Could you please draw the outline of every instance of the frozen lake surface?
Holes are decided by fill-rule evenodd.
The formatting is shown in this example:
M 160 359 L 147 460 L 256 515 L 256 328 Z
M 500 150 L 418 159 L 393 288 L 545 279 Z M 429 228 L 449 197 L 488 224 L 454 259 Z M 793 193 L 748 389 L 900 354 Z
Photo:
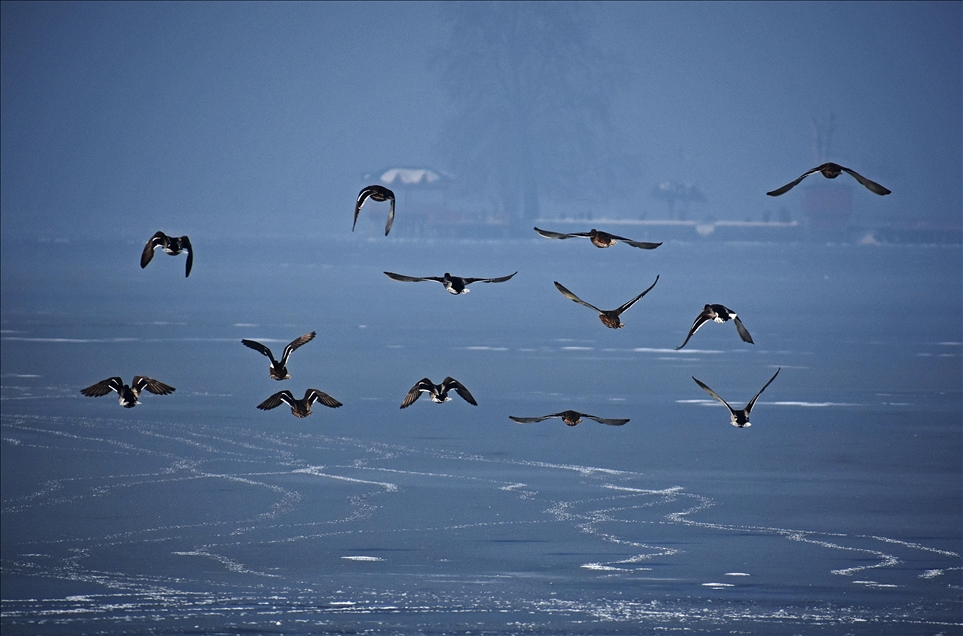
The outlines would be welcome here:
M 2 628 L 4 634 L 220 633 L 711 634 L 960 634 L 963 630 L 963 410 L 961 249 L 957 247 L 670 242 L 651 252 L 623 246 L 598 251 L 586 241 L 461 241 L 269 238 L 275 248 L 249 252 L 243 243 L 192 235 L 197 253 L 191 278 L 183 278 L 184 259 L 159 254 L 144 271 L 137 267 L 141 243 L 90 246 L 78 241 L 2 246 Z M 178 388 L 171 396 L 144 395 L 137 409 L 120 409 L 114 395 L 93 400 L 79 389 L 114 375 L 148 375 Z M 438 382 L 448 374 L 462 381 L 479 402 L 434 404 L 423 398 L 404 411 L 398 408 L 407 390 L 423 376 Z M 254 406 L 284 387 L 299 397 L 313 386 L 345 403 L 296 420 L 286 406 L 263 413 Z M 270 380 L 265 358 L 239 344 L 241 338 L 259 339 L 278 353 L 294 337 L 316 329 L 318 337 L 291 355 L 288 382 Z M 739 313 L 757 344 L 742 343 L 731 323 L 705 325 L 682 351 L 675 351 L 704 303 L 723 303 Z M 517 276 L 506 284 L 474 284 L 467 296 L 449 296 L 439 284 L 391 282 L 383 270 L 410 275 Z M 603 309 L 616 307 L 647 287 L 659 273 L 657 287 L 623 315 L 624 329 L 607 330 L 592 311 L 559 295 L 554 280 Z M 727 411 L 694 384 L 693 375 L 741 408 L 778 368 L 783 369 L 756 404 L 750 429 L 732 428 Z M 565 409 L 631 421 L 623 426 L 512 423 L 507 416 L 539 416 Z

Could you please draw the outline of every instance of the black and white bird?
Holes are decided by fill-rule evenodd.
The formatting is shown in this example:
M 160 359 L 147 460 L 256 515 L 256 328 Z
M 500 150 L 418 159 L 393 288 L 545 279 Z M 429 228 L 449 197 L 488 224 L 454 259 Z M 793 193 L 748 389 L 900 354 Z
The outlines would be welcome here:
M 152 260 L 155 248 L 161 247 L 167 255 L 177 256 L 183 251 L 187 253 L 186 270 L 186 278 L 191 272 L 193 261 L 193 253 L 191 244 L 189 238 L 186 236 L 177 237 L 169 236 L 158 230 L 149 240 L 145 246 L 141 258 L 141 267 L 144 268 Z
M 132 408 L 138 404 L 141 392 L 145 390 L 156 395 L 167 395 L 174 392 L 175 388 L 154 379 L 144 376 L 135 376 L 130 386 L 124 383 L 121 377 L 111 377 L 81 390 L 82 394 L 89 397 L 101 397 L 112 391 L 117 392 L 119 404 L 126 408 Z
M 465 278 L 454 276 L 447 272 L 441 277 L 436 276 L 424 277 L 413 277 L 385 271 L 384 273 L 393 280 L 401 282 L 411 282 L 434 281 L 442 284 L 449 293 L 456 295 L 467 293 L 470 291 L 467 286 L 473 283 L 479 282 L 486 283 L 498 283 L 507 281 L 517 274 L 517 271 L 513 274 L 496 278 Z
M 878 195 L 887 195 L 892 192 L 883 186 L 864 177 L 850 169 L 835 163 L 827 162 L 808 171 L 795 180 L 773 191 L 767 192 L 768 196 L 779 196 L 787 192 L 797 185 L 805 178 L 811 174 L 818 172 L 828 179 L 834 179 L 844 172 L 849 174 L 870 191 Z
M 352 227 L 352 231 L 354 231 L 358 216 L 362 207 L 369 198 L 374 201 L 379 202 L 391 201 L 385 229 L 385 236 L 388 235 L 393 224 L 395 212 L 395 194 L 389 189 L 380 185 L 369 185 L 361 190 L 357 199 L 354 214 L 354 221 Z
M 271 378 L 278 381 L 290 379 L 290 375 L 286 367 L 288 359 L 292 352 L 301 346 L 314 339 L 316 332 L 312 331 L 297 338 L 285 346 L 280 361 L 276 360 L 268 347 L 256 341 L 245 339 L 241 340 L 242 344 L 254 350 L 259 352 L 270 359 L 269 373 Z
M 617 419 L 603 418 L 588 414 L 582 413 L 572 410 L 567 410 L 560 412 L 538 417 L 525 417 L 509 416 L 509 419 L 518 423 L 534 423 L 543 421 L 547 419 L 558 417 L 568 426 L 575 426 L 581 422 L 583 418 L 588 418 L 602 424 L 614 426 L 621 426 L 627 423 L 630 419 Z
M 733 320 L 739 335 L 744 342 L 754 344 L 751 336 L 736 313 L 730 309 L 720 304 L 706 304 L 703 310 L 695 320 L 684 341 L 676 350 L 682 349 L 688 342 L 693 335 L 705 324 L 710 321 L 722 323 Z
M 471 404 L 477 406 L 477 403 L 467 388 L 463 386 L 460 382 L 449 376 L 444 379 L 441 384 L 433 384 L 429 378 L 424 378 L 418 381 L 409 391 L 406 395 L 400 407 L 402 409 L 406 408 L 412 404 L 420 397 L 421 393 L 427 393 L 432 401 L 440 404 L 450 400 L 449 391 L 454 389 L 457 394 L 466 401 Z
M 534 230 L 540 235 L 547 238 L 560 239 L 565 239 L 577 237 L 582 237 L 589 238 L 594 246 L 601 248 L 605 248 L 610 247 L 621 241 L 626 244 L 637 248 L 650 250 L 659 247 L 662 243 L 636 241 L 602 231 L 597 230 L 593 228 L 589 232 L 567 233 L 560 233 L 541 229 L 534 226 Z
M 777 368 L 776 372 L 748 403 L 744 408 L 738 410 L 734 409 L 708 386 L 693 376 L 693 380 L 704 390 L 727 407 L 730 413 L 731 425 L 742 428 L 751 426 L 749 418 L 752 409 L 756 401 L 762 393 L 777 376 L 781 368 Z
M 256 407 L 261 410 L 270 410 L 279 406 L 282 402 L 289 405 L 294 416 L 303 419 L 312 413 L 311 408 L 315 402 L 319 402 L 325 406 L 332 408 L 342 407 L 341 403 L 329 395 L 317 389 L 310 388 L 305 391 L 304 399 L 296 399 L 290 391 L 283 390 L 272 395 Z
M 635 297 L 614 310 L 602 310 L 582 300 L 572 292 L 556 281 L 554 283 L 556 287 L 563 295 L 577 303 L 599 312 L 599 318 L 606 327 L 617 329 L 623 326 L 620 320 L 620 315 L 632 306 L 645 295 L 655 286 L 659 279 L 659 274 L 651 286 Z

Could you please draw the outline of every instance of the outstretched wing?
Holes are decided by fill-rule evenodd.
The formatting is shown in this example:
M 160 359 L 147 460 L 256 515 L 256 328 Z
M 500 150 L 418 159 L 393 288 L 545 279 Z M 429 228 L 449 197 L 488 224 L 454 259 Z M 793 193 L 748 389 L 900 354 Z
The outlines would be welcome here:
M 751 336 L 748 331 L 744 326 L 740 318 L 737 316 L 733 319 L 738 333 L 742 340 L 747 343 L 754 344 Z
M 144 268 L 152 259 L 154 251 L 158 246 L 162 245 L 167 236 L 162 231 L 158 231 L 147 242 L 142 253 L 141 260 L 141 267 Z
M 662 242 L 648 242 L 636 241 L 621 237 L 618 237 L 613 235 L 613 237 L 621 241 L 626 244 L 637 248 L 649 250 L 654 249 L 662 245 Z
M 544 230 L 534 226 L 534 230 L 540 235 L 547 238 L 560 239 L 566 239 L 578 236 L 582 236 L 585 234 L 570 234 L 560 233 Z
M 293 395 L 289 390 L 283 390 L 272 395 L 256 407 L 261 410 L 270 410 L 276 408 L 283 402 L 291 406 L 293 406 L 295 402 Z
M 621 426 L 627 423 L 630 419 L 618 419 L 602 418 L 587 414 L 583 414 L 582 413 L 583 417 L 591 419 L 602 424 L 614 426 Z
M 319 402 L 325 406 L 335 408 L 342 406 L 342 403 L 341 403 L 329 395 L 317 389 L 309 388 L 306 392 L 304 398 L 308 405 L 312 405 L 316 402 Z
M 657 283 L 659 279 L 659 275 L 658 274 L 655 280 L 652 285 L 637 296 L 619 307 L 616 311 L 616 315 L 619 315 L 628 309 L 632 306 L 652 289 Z
M 144 376 L 134 376 L 131 387 L 137 394 L 144 390 L 157 395 L 167 395 L 175 391 L 175 388 L 151 378 Z
M 313 331 L 297 338 L 285 346 L 281 361 L 281 365 L 284 366 L 292 352 L 304 344 L 313 340 L 317 333 Z
M 81 390 L 82 394 L 89 397 L 100 397 L 106 395 L 112 391 L 120 392 L 123 387 L 123 380 L 119 377 L 111 377 Z
M 352 227 L 352 231 L 354 231 L 355 227 L 361 208 L 369 196 L 371 195 L 372 191 L 369 186 L 361 190 L 357 198 L 354 213 L 354 218 Z
M 416 401 L 420 396 L 422 392 L 429 392 L 433 390 L 434 385 L 429 378 L 423 378 L 416 383 L 409 391 L 406 395 L 400 407 L 402 409 L 406 408 Z
M 519 423 L 534 423 L 543 421 L 552 418 L 561 416 L 559 414 L 552 414 L 539 417 L 526 417 L 508 416 L 513 421 Z
M 582 300 L 569 290 L 555 280 L 554 284 L 556 287 L 564 296 L 577 303 L 592 309 L 600 313 L 604 313 L 600 309 Z
M 267 346 L 255 341 L 246 339 L 242 339 L 241 342 L 246 346 L 263 354 L 271 360 L 272 364 L 277 362 L 274 357 L 272 352 Z
M 845 167 L 840 166 L 841 169 L 852 176 L 861 184 L 872 192 L 878 195 L 887 195 L 891 193 L 891 191 L 883 186 L 864 177 L 852 170 Z
M 463 280 L 466 285 L 477 282 L 491 283 L 495 283 L 504 282 L 510 279 L 517 274 L 517 270 L 516 272 L 510 275 L 505 276 L 496 278 L 464 278 Z
M 702 382 L 692 376 L 693 380 L 704 390 L 717 400 L 724 404 L 728 409 L 731 413 L 735 413 L 731 406 L 710 388 Z
M 805 173 L 795 180 L 773 191 L 767 192 L 767 196 L 779 196 L 786 193 L 801 182 L 805 178 L 811 174 L 818 171 L 820 167 L 815 167 Z
M 781 368 L 777 368 L 776 373 L 770 379 L 749 402 L 746 406 L 744 410 L 747 416 L 749 415 L 756 401 L 761 394 L 777 376 Z
M 707 322 L 711 320 L 712 315 L 708 307 L 706 307 L 695 320 L 686 337 L 683 343 L 675 349 L 677 350 L 682 349 L 696 332 Z
M 392 191 L 386 189 L 389 194 L 390 206 L 386 224 L 385 233 L 386 237 L 389 233 L 393 225 L 395 214 L 395 197 Z
M 441 280 L 433 277 L 432 279 L 421 277 L 415 277 L 403 275 L 385 271 L 384 273 L 390 278 L 397 281 L 404 282 L 420 282 L 428 280 Z
M 443 380 L 442 385 L 443 390 L 449 390 L 454 389 L 458 395 L 471 404 L 477 406 L 477 403 L 467 388 L 463 386 L 460 382 L 449 376 Z
M 182 249 L 187 250 L 186 272 L 185 277 L 188 277 L 191 272 L 192 267 L 193 263 L 193 250 L 191 245 L 190 240 L 187 236 L 181 236 L 180 239 L 182 245 Z

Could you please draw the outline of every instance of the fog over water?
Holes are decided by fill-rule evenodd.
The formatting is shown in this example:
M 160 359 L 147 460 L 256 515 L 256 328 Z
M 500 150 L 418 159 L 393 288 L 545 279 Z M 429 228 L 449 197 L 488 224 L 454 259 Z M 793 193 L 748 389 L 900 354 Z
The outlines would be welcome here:
M 817 165 L 813 121 L 836 125 L 821 154 L 890 187 L 889 198 L 855 196 L 854 212 L 864 223 L 959 225 L 961 202 L 961 10 L 956 3 L 758 4 L 437 4 L 433 3 L 215 4 L 8 4 L 3 5 L 2 231 L 51 238 L 111 226 L 117 234 L 141 240 L 142 227 L 160 221 L 206 234 L 278 232 L 279 225 L 327 235 L 348 233 L 344 209 L 371 174 L 392 167 L 428 167 L 456 178 L 450 204 L 458 214 L 499 212 L 525 218 L 524 197 L 537 196 L 540 212 L 657 219 L 668 215 L 668 204 L 650 193 L 661 183 L 695 185 L 707 201 L 689 205 L 688 217 L 743 220 L 786 213 L 801 219 L 801 196 L 770 199 L 761 195 Z
M 963 632 L 963 330 L 961 8 L 958 4 L 77 4 L 4 3 L 2 7 L 0 378 L 0 625 L 4 634 L 234 633 L 698 634 L 950 634 Z M 146 375 L 177 388 L 170 396 L 142 393 L 136 409 L 79 392 L 104 378 Z M 353 206 L 362 186 L 387 182 L 391 167 L 436 180 L 405 185 L 398 176 L 395 224 L 384 237 L 387 202 L 366 202 L 351 232 Z M 477 400 L 399 405 L 418 379 L 458 378 Z M 816 174 L 779 198 L 765 195 L 824 160 L 836 161 L 893 190 L 879 197 L 845 174 L 831 182 Z M 299 398 L 313 387 L 344 403 L 298 420 L 286 404 L 265 412 L 254 407 L 282 388 Z M 161 250 L 141 269 L 143 245 L 156 230 L 192 238 L 193 269 Z M 287 342 L 313 330 L 318 336 L 292 353 L 283 383 L 269 378 L 268 359 L 239 342 L 253 338 L 280 354 Z M 543 239 L 531 227 L 564 233 L 601 229 L 660 247 L 597 249 L 587 238 Z M 397 282 L 383 272 L 510 279 L 451 296 L 437 281 Z M 706 302 L 736 311 L 755 344 L 743 343 L 732 323 L 708 323 L 677 351 Z M 658 283 L 608 330 L 594 311 L 559 294 L 555 281 L 602 310 L 615 308 L 650 286 Z M 622 425 L 511 422 L 567 410 L 630 421 Z M 739 409 L 778 371 L 741 430 L 693 377 Z

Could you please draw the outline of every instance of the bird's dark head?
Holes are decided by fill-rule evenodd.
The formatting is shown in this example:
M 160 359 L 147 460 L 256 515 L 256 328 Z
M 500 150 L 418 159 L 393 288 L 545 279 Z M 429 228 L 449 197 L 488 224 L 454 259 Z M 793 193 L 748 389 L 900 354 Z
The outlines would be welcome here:
M 737 411 L 731 415 L 731 424 L 736 427 L 741 428 L 745 428 L 751 426 L 748 416 L 744 411 Z
M 566 425 L 571 427 L 575 426 L 581 422 L 582 420 L 581 414 L 577 412 L 569 410 L 562 413 L 561 417 L 563 421 Z
M 840 175 L 842 171 L 842 167 L 837 164 L 833 163 L 827 163 L 820 166 L 819 170 L 823 176 L 830 179 L 834 179 Z

